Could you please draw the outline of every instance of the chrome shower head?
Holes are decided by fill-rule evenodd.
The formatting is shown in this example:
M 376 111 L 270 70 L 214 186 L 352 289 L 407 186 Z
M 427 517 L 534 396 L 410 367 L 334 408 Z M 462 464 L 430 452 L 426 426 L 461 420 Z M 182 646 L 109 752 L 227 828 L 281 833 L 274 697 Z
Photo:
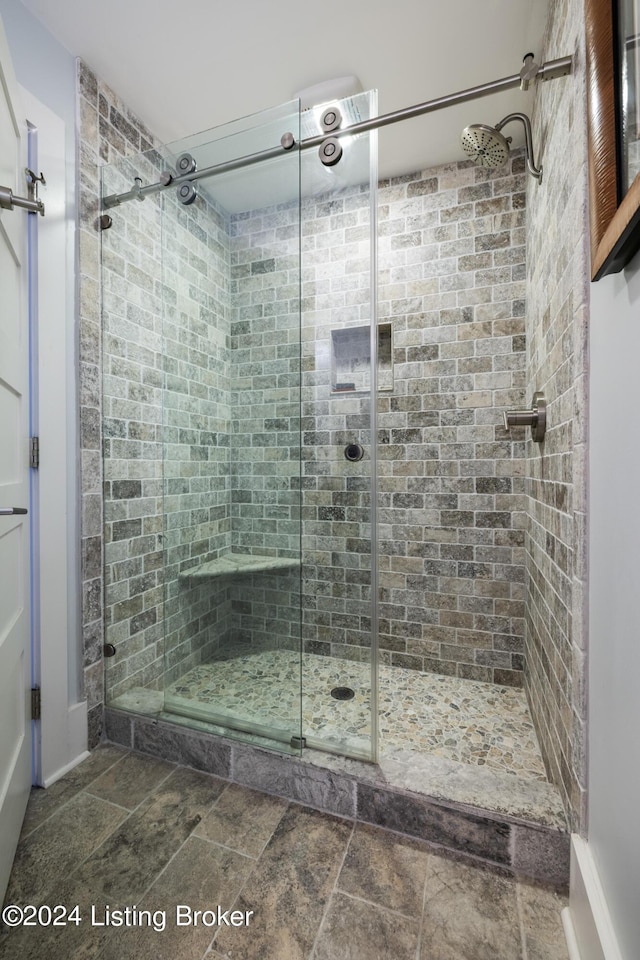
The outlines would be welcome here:
M 509 159 L 511 138 L 505 138 L 500 131 L 508 123 L 515 121 L 522 122 L 524 129 L 526 162 L 528 171 L 540 184 L 542 177 L 542 166 L 537 167 L 534 160 L 532 138 L 531 123 L 527 115 L 520 113 L 511 113 L 493 127 L 483 124 L 471 124 L 462 131 L 461 142 L 464 152 L 477 164 L 486 168 L 496 168 L 501 166 Z
M 496 168 L 502 166 L 508 159 L 510 152 L 510 138 L 505 138 L 496 128 L 483 124 L 471 124 L 464 129 L 461 136 L 461 144 L 464 151 L 476 164 L 488 168 Z

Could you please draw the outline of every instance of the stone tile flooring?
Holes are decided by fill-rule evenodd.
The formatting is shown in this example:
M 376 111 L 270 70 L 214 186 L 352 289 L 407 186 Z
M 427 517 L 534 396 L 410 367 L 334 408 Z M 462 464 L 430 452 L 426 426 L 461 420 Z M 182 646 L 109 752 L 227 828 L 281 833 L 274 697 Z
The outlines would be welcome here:
M 546 781 L 544 766 L 523 689 L 381 665 L 378 678 L 380 751 L 382 757 L 405 750 L 511 773 L 526 779 Z M 238 656 L 197 666 L 166 690 L 165 709 L 201 720 L 239 718 L 288 738 L 300 728 L 301 685 L 299 655 L 285 649 Z M 312 746 L 336 749 L 357 755 L 368 754 L 371 731 L 370 700 L 371 676 L 370 665 L 336 658 L 304 654 L 302 666 L 302 730 Z M 356 692 L 352 700 L 338 701 L 330 696 L 332 687 L 349 686 Z M 112 704 L 127 709 L 126 702 Z
M 198 772 L 112 746 L 103 746 L 51 788 L 32 793 L 5 904 L 78 906 L 79 924 L 8 929 L 0 934 L 0 958 L 14 960 L 282 960 L 568 960 L 559 914 L 566 901 L 549 889 L 529 885 L 484 869 L 482 865 L 443 857 L 424 842 L 329 815 Z M 248 926 L 207 925 L 214 917 L 207 912 L 192 923 L 196 911 L 216 911 L 219 905 L 230 923 L 249 915 Z M 111 918 L 129 920 L 119 927 L 104 924 L 108 909 Z M 178 904 L 185 924 L 176 923 Z

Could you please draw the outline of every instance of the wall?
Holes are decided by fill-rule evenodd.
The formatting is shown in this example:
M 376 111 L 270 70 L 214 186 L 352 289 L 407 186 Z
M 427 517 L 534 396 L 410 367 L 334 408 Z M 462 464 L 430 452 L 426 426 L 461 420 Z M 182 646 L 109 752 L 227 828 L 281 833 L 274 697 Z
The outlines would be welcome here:
M 0 0 L 0 13 L 10 44 L 17 80 L 62 119 L 65 124 L 67 155 L 67 176 L 69 209 L 73 212 L 75 188 L 74 174 L 75 166 L 75 59 L 22 4 L 11 0 Z
M 585 823 L 586 794 L 585 765 L 585 661 L 587 634 L 585 610 L 586 586 L 586 441 L 588 293 L 587 280 L 587 237 L 586 110 L 583 6 L 581 0 L 564 0 L 551 4 L 541 61 L 568 54 L 576 56 L 573 76 L 538 85 L 533 116 L 533 143 L 545 170 L 540 187 L 531 180 L 528 186 L 527 327 L 527 402 L 535 390 L 544 390 L 548 403 L 548 431 L 543 445 L 528 444 L 526 491 L 529 499 L 525 633 L 526 688 L 549 777 L 560 789 L 574 828 Z
M 227 354 L 230 410 L 230 470 L 231 552 L 270 558 L 300 560 L 301 539 L 300 280 L 300 214 L 298 202 L 288 202 L 265 209 L 249 210 L 229 216 L 230 272 L 230 347 Z M 295 563 L 289 569 L 245 575 L 229 583 L 232 619 L 224 644 L 229 655 L 283 647 L 298 650 L 300 645 L 300 569 Z M 295 184 L 299 175 L 298 158 L 293 155 L 280 161 L 280 175 Z M 254 173 L 247 170 L 248 187 Z
M 634 827 L 637 817 L 637 798 L 640 793 L 637 735 L 640 719 L 637 679 L 640 674 L 640 649 L 638 642 L 637 574 L 640 569 L 640 525 L 637 508 L 637 479 L 640 474 L 640 452 L 627 415 L 634 401 L 640 340 L 640 264 L 637 257 L 623 273 L 602 280 L 591 286 L 590 389 L 590 528 L 589 771 L 589 843 L 624 960 L 635 958 L 640 940 L 640 918 L 637 907 L 640 835 Z
M 224 632 L 229 610 L 224 586 L 187 581 L 181 574 L 230 548 L 228 344 L 229 328 L 229 256 L 226 219 L 202 197 L 189 207 L 179 205 L 172 190 L 141 203 L 126 204 L 114 212 L 114 226 L 102 235 L 103 428 L 105 527 L 105 591 L 106 639 L 117 647 L 117 656 L 106 663 L 109 699 L 115 698 L 133 687 L 162 687 L 166 665 L 172 678 L 200 662 L 213 632 Z M 146 182 L 156 181 L 162 163 L 155 152 L 104 168 L 105 193 L 127 191 L 137 174 Z
M 522 403 L 524 387 L 525 162 L 516 154 L 506 169 L 486 172 L 465 161 L 380 183 L 378 198 L 379 321 L 391 323 L 393 334 L 393 390 L 379 392 L 378 420 L 380 571 L 379 639 L 382 663 L 519 686 L 523 675 L 524 558 L 523 433 L 507 436 L 502 425 L 502 410 Z M 364 661 L 371 657 L 371 443 L 368 393 L 332 393 L 332 331 L 363 328 L 370 321 L 370 195 L 368 189 L 352 188 L 305 201 L 302 209 L 303 637 L 307 652 Z M 247 262 L 255 245 L 277 275 L 296 262 L 296 236 L 286 239 L 296 212 L 277 209 L 234 220 L 234 257 Z M 245 322 L 238 325 L 238 341 L 255 377 L 267 372 L 292 376 L 283 354 L 279 367 L 263 359 L 263 306 L 259 295 L 247 292 Z M 361 442 L 366 456 L 356 465 L 345 460 L 342 449 L 347 442 Z M 280 298 L 280 327 L 298 305 Z M 296 446 L 285 429 L 279 447 Z M 253 443 L 269 448 L 269 439 L 259 433 Z M 257 526 L 246 521 L 255 545 Z
M 383 660 L 402 666 L 503 684 L 522 685 L 524 562 L 523 431 L 504 432 L 502 411 L 522 404 L 524 391 L 525 239 L 525 181 L 523 157 L 516 153 L 505 167 L 486 171 L 468 162 L 450 164 L 381 184 L 379 199 L 379 319 L 392 321 L 394 340 L 394 392 L 379 400 L 380 580 L 380 644 Z
M 104 492 L 102 444 L 103 398 L 103 333 L 101 315 L 101 283 L 100 236 L 97 229 L 100 189 L 99 165 L 116 162 L 152 146 L 151 136 L 127 111 L 115 94 L 97 80 L 82 62 L 78 61 L 77 88 L 79 128 L 78 157 L 79 175 L 79 343 L 81 497 L 81 555 L 83 658 L 85 692 L 89 709 L 89 742 L 92 747 L 101 736 L 104 692 L 105 563 Z M 133 303 L 140 304 L 142 278 L 133 263 L 122 283 L 129 288 L 120 290 L 122 302 L 126 302 L 128 293 Z M 146 592 L 139 577 L 131 582 L 136 594 L 119 597 L 120 601 L 131 600 Z M 137 368 L 131 367 L 132 390 L 136 390 L 136 375 L 144 365 L 139 354 Z M 158 551 L 159 532 L 156 528 L 150 536 L 157 538 L 155 546 Z M 117 273 L 115 258 L 111 262 L 111 273 Z M 129 478 L 134 486 L 137 479 L 133 472 Z M 141 249 L 147 250 L 146 237 Z
M 97 159 L 103 160 L 104 193 L 126 191 L 136 175 L 150 183 L 167 164 L 152 146 L 151 136 L 110 90 L 81 63 L 79 72 L 84 200 L 82 211 L 82 326 L 84 350 L 81 365 L 84 505 L 83 554 L 86 686 L 96 717 L 103 697 L 102 638 L 116 646 L 117 655 L 104 661 L 110 701 L 135 688 L 160 688 L 211 655 L 230 630 L 231 599 L 228 582 L 196 582 L 183 574 L 231 548 L 229 342 L 230 306 L 229 220 L 201 195 L 189 208 L 178 204 L 173 191 L 116 209 L 112 228 L 99 237 L 95 226 L 99 185 Z

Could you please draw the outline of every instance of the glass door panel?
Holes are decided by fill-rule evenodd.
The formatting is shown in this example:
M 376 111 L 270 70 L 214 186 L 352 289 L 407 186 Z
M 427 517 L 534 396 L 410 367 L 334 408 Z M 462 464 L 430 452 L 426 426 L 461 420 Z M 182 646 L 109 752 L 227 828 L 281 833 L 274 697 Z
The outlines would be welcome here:
M 295 150 L 272 159 L 196 181 L 197 199 L 186 206 L 172 189 L 163 194 L 164 518 L 165 619 L 165 711 L 241 735 L 257 736 L 285 751 L 301 749 L 300 520 L 300 241 L 299 152 Z M 299 139 L 299 116 L 297 102 L 229 125 L 213 132 L 188 138 L 166 149 L 170 169 L 196 164 L 198 170 L 276 147 L 285 131 Z
M 377 137 L 375 132 L 339 138 L 343 156 L 335 166 L 323 166 L 316 147 L 302 152 L 302 271 L 303 561 L 303 732 L 308 746 L 368 760 L 376 760 L 377 732 L 376 554 L 374 549 L 376 464 L 375 413 L 377 338 L 375 288 Z M 377 115 L 376 92 L 368 92 L 302 113 L 302 139 L 321 133 L 320 119 L 328 106 L 338 106 L 344 127 Z

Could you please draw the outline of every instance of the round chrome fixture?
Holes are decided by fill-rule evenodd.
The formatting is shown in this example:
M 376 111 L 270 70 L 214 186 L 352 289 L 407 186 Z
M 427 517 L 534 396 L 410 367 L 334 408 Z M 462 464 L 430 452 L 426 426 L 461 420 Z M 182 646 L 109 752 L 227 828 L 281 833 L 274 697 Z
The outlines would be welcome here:
M 176 162 L 176 171 L 179 176 L 195 172 L 197 168 L 196 160 L 190 153 L 183 153 L 178 158 Z
M 341 126 L 342 120 L 342 116 L 340 110 L 334 106 L 326 109 L 321 117 L 320 122 L 323 132 L 327 133 L 337 129 Z
M 186 182 L 179 185 L 177 189 L 177 196 L 180 202 L 185 205 L 189 205 L 193 203 L 197 197 L 197 190 L 195 185 L 191 182 Z
M 510 152 L 510 139 L 505 138 L 497 129 L 484 124 L 472 124 L 464 129 L 461 136 L 461 144 L 464 151 L 477 165 L 487 168 L 496 168 L 502 166 L 508 159 Z
M 319 155 L 322 163 L 326 166 L 332 166 L 338 163 L 342 155 L 343 151 L 341 144 L 337 138 L 327 138 L 322 144 L 319 149 Z

